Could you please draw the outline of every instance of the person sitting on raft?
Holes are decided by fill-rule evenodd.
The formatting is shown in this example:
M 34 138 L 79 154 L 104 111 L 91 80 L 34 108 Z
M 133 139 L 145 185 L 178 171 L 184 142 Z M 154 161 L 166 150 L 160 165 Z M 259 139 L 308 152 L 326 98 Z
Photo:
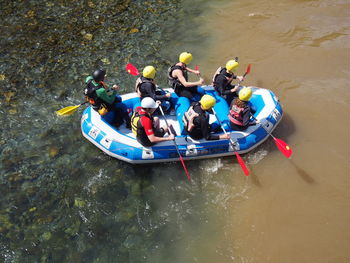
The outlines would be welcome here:
M 183 119 L 186 130 L 190 137 L 196 140 L 202 139 L 203 138 L 207 140 L 229 139 L 230 138 L 228 134 L 220 134 L 222 135 L 211 134 L 211 129 L 213 128 L 209 123 L 209 113 L 216 103 L 216 101 L 214 97 L 206 94 L 202 96 L 201 100 L 198 102 L 193 102 L 188 111 L 184 115 Z M 216 127 L 218 128 L 214 130 L 220 129 L 220 127 Z
M 154 80 L 156 72 L 156 69 L 152 66 L 147 66 L 143 69 L 142 76 L 140 77 L 136 80 L 135 89 L 136 92 L 141 99 L 141 100 L 146 97 L 150 97 L 154 100 L 156 101 L 158 100 L 162 102 L 161 105 L 163 109 L 165 112 L 169 110 L 171 105 L 169 101 L 168 101 L 171 96 L 171 94 L 170 93 L 166 93 L 163 91 L 157 90 L 157 87 Z
M 199 77 L 199 80 L 195 82 L 188 82 L 188 72 L 194 73 L 199 76 L 200 72 L 187 67 L 187 66 L 192 60 L 192 54 L 187 52 L 182 52 L 179 57 L 179 61 L 168 69 L 168 82 L 171 88 L 173 88 L 178 97 L 186 97 L 191 100 L 197 95 L 201 96 L 205 92 L 199 89 L 197 86 L 203 85 L 204 81 L 203 77 Z
M 106 76 L 106 71 L 102 69 L 96 69 L 92 74 L 92 76 L 88 76 L 85 81 L 86 85 L 84 90 L 84 94 L 89 103 L 91 104 L 93 109 L 103 116 L 104 115 L 111 111 L 114 111 L 114 118 L 111 123 L 114 126 L 118 127 L 122 124 L 124 119 L 127 128 L 131 129 L 130 119 L 125 105 L 121 103 L 122 99 L 117 93 L 119 86 L 114 84 L 112 88 L 110 88 L 105 84 L 104 80 Z
M 243 81 L 243 76 L 235 76 L 234 71 L 238 68 L 239 64 L 236 60 L 237 58 L 234 60 L 230 60 L 226 63 L 226 67 L 219 67 L 215 73 L 213 77 L 213 85 L 215 89 L 220 96 L 225 99 L 229 106 L 230 104 L 234 98 L 238 96 L 237 94 L 238 86 L 236 86 L 232 84 L 231 83 L 233 79 L 238 79 L 239 81 Z
M 168 137 L 164 137 L 165 133 L 169 133 L 166 127 L 160 127 L 160 122 L 158 117 L 154 117 L 152 116 L 158 107 L 160 102 L 158 103 L 154 101 L 151 97 L 147 97 L 141 100 L 141 107 L 137 107 L 131 119 L 132 131 L 136 136 L 137 141 L 141 144 L 146 147 L 150 147 L 159 142 L 166 141 L 174 140 L 174 135 L 170 134 Z
M 250 118 L 252 116 L 252 112 L 251 108 L 248 103 L 252 95 L 252 89 L 248 87 L 243 87 L 239 92 L 239 97 L 234 99 L 231 104 L 229 113 L 228 118 L 229 118 L 231 127 L 236 130 L 241 131 L 245 130 L 246 129 L 250 126 L 254 125 L 257 123 L 261 123 L 257 120 L 255 121 L 251 121 Z

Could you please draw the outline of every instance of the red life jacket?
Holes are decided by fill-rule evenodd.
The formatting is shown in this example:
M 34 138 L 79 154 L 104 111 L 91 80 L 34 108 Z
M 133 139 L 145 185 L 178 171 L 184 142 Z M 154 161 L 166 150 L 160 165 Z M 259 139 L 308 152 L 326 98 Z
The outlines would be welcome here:
M 243 119 L 243 113 L 245 109 L 246 108 L 241 108 L 236 105 L 232 105 L 231 109 L 230 109 L 228 117 L 232 123 L 233 123 L 240 126 L 244 126 Z

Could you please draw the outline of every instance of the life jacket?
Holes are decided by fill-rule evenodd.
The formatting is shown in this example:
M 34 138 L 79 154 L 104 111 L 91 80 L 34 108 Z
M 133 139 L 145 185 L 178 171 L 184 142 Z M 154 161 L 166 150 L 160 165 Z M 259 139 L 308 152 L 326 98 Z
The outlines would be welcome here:
M 195 126 L 194 123 L 194 119 L 200 115 L 198 113 L 194 111 L 194 107 L 195 105 L 192 106 L 191 105 L 187 112 L 186 111 L 183 117 L 183 121 L 186 128 L 186 131 L 191 132 Z
M 175 79 L 172 75 L 173 71 L 178 69 L 181 70 L 186 81 L 188 81 L 188 73 L 186 69 L 185 69 L 181 66 L 174 64 L 173 66 L 169 67 L 168 72 L 168 83 L 175 91 L 175 88 L 180 87 L 184 87 L 178 79 L 176 76 Z
M 109 110 L 106 104 L 97 96 L 96 91 L 97 90 L 103 87 L 104 89 L 107 85 L 102 81 L 98 83 L 95 82 L 91 76 L 86 79 L 86 87 L 84 90 L 84 94 L 86 99 L 92 106 L 94 110 L 98 111 L 100 115 L 104 115 L 108 113 Z
M 219 67 L 214 74 L 212 80 L 212 85 L 215 86 L 215 81 L 217 76 L 221 74 L 221 71 L 225 68 Z
M 237 106 L 238 105 L 233 104 L 229 112 L 229 113 L 228 117 L 231 122 L 239 126 L 246 126 L 247 124 L 248 123 L 243 123 L 243 118 L 244 112 L 248 110 L 248 107 L 246 107 L 242 108 Z
M 133 134 L 137 137 L 138 140 L 141 141 L 144 146 L 151 146 L 152 144 L 149 140 L 144 128 L 141 123 L 141 117 L 145 117 L 150 119 L 152 122 L 153 124 L 153 118 L 148 115 L 149 114 L 144 113 L 140 113 L 138 109 L 136 109 L 131 118 L 131 126 Z
M 137 93 L 139 97 L 143 97 L 144 93 L 143 95 L 140 89 L 142 84 L 145 83 L 151 83 L 155 94 L 156 90 L 156 86 L 153 81 L 147 78 L 143 77 L 139 77 L 136 81 L 135 88 L 135 92 Z
M 100 89 L 102 85 L 100 83 L 96 83 L 90 75 L 86 80 L 86 86 L 84 90 L 84 94 L 87 100 L 90 104 L 94 105 L 97 103 L 98 99 L 96 92 L 96 90 Z
M 216 80 L 219 75 L 223 75 L 227 79 L 227 83 L 226 87 L 231 81 L 229 79 L 234 76 L 232 75 L 227 73 L 226 68 L 220 67 L 219 67 L 214 74 L 212 81 L 213 82 L 212 84 L 217 92 L 219 90 L 217 89 L 218 83 L 216 81 Z

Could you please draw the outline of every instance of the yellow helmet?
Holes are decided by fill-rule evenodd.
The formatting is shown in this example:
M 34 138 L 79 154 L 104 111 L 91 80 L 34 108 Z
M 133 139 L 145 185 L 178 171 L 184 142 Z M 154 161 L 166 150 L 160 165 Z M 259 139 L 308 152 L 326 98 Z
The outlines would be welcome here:
M 143 77 L 147 78 L 154 79 L 156 73 L 156 69 L 152 66 L 146 66 L 143 70 L 142 74 L 143 76 Z
M 192 54 L 187 52 L 182 52 L 179 57 L 179 61 L 185 64 L 189 64 L 192 60 Z
M 246 87 L 242 88 L 239 92 L 239 99 L 243 101 L 249 101 L 250 97 L 251 99 L 252 93 L 252 89 L 249 87 Z
M 216 101 L 214 97 L 210 95 L 204 94 L 206 95 L 203 95 L 200 101 L 200 105 L 201 104 L 203 109 L 206 110 L 207 110 L 213 107 L 216 103 Z
M 233 72 L 239 65 L 239 63 L 235 60 L 229 60 L 226 64 L 226 69 L 231 72 Z

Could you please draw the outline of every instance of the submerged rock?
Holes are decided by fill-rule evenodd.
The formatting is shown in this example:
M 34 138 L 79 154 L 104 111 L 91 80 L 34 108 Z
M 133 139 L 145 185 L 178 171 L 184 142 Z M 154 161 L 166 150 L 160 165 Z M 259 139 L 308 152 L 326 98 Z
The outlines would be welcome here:
M 79 198 L 75 198 L 74 204 L 76 207 L 83 208 L 86 204 L 86 203 L 83 199 Z
M 87 33 L 84 35 L 84 39 L 90 41 L 93 39 L 93 34 Z
M 50 232 L 45 232 L 42 236 L 43 240 L 47 241 L 51 239 L 52 235 Z
M 58 147 L 54 146 L 51 146 L 49 149 L 49 156 L 52 158 L 56 156 L 59 152 L 59 151 Z

